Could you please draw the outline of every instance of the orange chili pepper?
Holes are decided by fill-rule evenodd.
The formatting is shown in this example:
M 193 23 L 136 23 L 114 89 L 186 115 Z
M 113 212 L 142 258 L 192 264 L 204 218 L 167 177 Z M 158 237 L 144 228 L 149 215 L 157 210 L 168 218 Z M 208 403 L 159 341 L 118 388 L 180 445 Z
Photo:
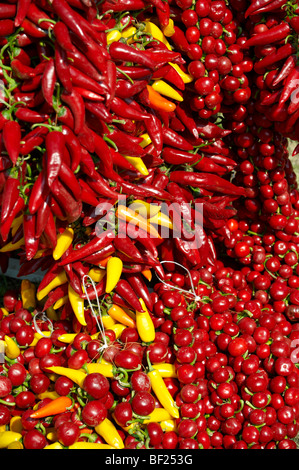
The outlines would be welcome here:
M 165 98 L 150 85 L 147 85 L 148 94 L 148 98 L 153 108 L 157 108 L 164 111 L 169 112 L 173 112 L 176 108 L 176 104 L 170 101 Z
M 139 214 L 128 207 L 121 205 L 117 207 L 116 213 L 116 217 L 126 221 L 126 222 L 130 223 L 130 222 L 134 224 L 141 229 L 145 230 L 148 233 L 153 237 L 161 239 L 161 236 L 160 236 L 158 231 L 157 230 L 154 226 L 150 224 L 150 222 Z
M 115 304 L 114 304 L 109 308 L 108 313 L 110 317 L 111 317 L 118 322 L 124 325 L 129 327 L 136 328 L 136 323 L 133 318 L 130 317 L 122 308 Z
M 150 282 L 152 279 L 152 273 L 150 269 L 146 269 L 142 271 L 143 276 Z
M 49 403 L 33 412 L 30 416 L 31 418 L 35 418 L 37 419 L 62 413 L 68 410 L 72 407 L 73 403 L 73 401 L 67 396 L 59 396 L 59 397 L 53 400 Z

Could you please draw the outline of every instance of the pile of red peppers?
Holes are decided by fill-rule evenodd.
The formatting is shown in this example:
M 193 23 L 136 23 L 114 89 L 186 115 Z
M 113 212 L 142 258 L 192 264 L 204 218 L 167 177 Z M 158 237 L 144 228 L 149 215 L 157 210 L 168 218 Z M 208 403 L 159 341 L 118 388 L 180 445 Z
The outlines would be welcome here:
M 295 1 L 267 0 L 9 0 L 0 4 L 0 268 L 5 275 L 11 258 L 19 260 L 20 290 L 5 292 L 0 313 L 0 439 L 0 449 L 295 449 L 299 414 L 299 261 L 299 193 L 292 158 L 299 154 L 296 144 L 299 134 L 299 64 L 298 59 L 299 7 Z M 37 272 L 43 277 L 38 286 L 25 278 Z

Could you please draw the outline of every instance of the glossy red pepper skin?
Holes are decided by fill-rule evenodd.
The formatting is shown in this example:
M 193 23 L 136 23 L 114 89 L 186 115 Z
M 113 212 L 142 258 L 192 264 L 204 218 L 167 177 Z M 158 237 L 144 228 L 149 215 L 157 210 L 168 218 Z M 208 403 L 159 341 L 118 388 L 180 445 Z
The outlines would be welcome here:
M 284 64 L 281 68 L 278 74 L 274 79 L 272 83 L 272 86 L 276 87 L 275 86 L 286 78 L 295 67 L 296 65 L 297 59 L 295 55 L 290 55 L 287 59 Z
M 54 11 L 63 23 L 74 33 L 80 38 L 83 42 L 89 40 L 82 26 L 82 23 L 77 20 L 79 19 L 75 16 L 75 12 L 65 0 L 53 0 L 51 4 Z
M 9 232 L 13 221 L 24 208 L 25 207 L 25 203 L 23 197 L 19 196 L 16 201 L 5 220 L 0 225 L 0 232 L 3 242 L 6 242 L 8 238 Z
M 144 260 L 140 252 L 136 246 L 133 240 L 130 239 L 126 234 L 127 233 L 124 233 L 116 235 L 113 242 L 116 250 L 120 253 L 124 254 L 129 260 L 135 263 L 142 263 Z
M 283 104 L 287 102 L 287 101 L 295 90 L 297 89 L 299 77 L 299 66 L 294 67 L 286 79 L 284 83 L 284 85 L 279 101 L 279 107 L 282 107 Z
M 184 185 L 192 186 L 210 190 L 216 192 L 238 196 L 246 196 L 247 192 L 244 188 L 238 187 L 226 180 L 216 175 L 212 175 L 208 173 L 196 173 L 180 171 L 173 171 L 170 175 L 170 180 L 178 183 Z
M 36 253 L 38 249 L 39 241 L 38 237 L 36 235 L 36 215 L 34 214 L 25 214 L 24 217 L 23 222 L 23 226 L 25 242 L 26 259 L 31 260 L 34 256 Z
M 270 44 L 274 44 L 284 39 L 289 35 L 291 31 L 290 26 L 285 22 L 283 22 L 278 25 L 271 28 L 267 31 L 262 33 L 251 36 L 246 42 L 244 46 L 247 48 L 253 46 L 260 46 Z
M 82 130 L 85 122 L 85 108 L 83 99 L 80 94 L 73 89 L 70 94 L 63 92 L 61 96 L 62 101 L 68 105 L 73 115 L 74 121 L 74 133 L 77 134 Z
M 8 176 L 5 183 L 4 188 L 1 207 L 1 224 L 3 224 L 16 203 L 19 196 L 19 187 L 20 183 L 17 177 Z
M 73 84 L 71 78 L 69 65 L 67 61 L 67 53 L 57 42 L 55 45 L 55 59 L 54 57 L 55 71 L 57 76 L 62 85 L 67 93 L 71 93 L 73 88 Z
M 201 159 L 200 155 L 183 151 L 181 150 L 170 147 L 164 146 L 163 149 L 162 153 L 162 157 L 165 162 L 169 164 L 178 165 L 190 164 L 194 163 L 199 160 Z
M 74 46 L 72 50 L 67 52 L 68 59 L 70 64 L 84 73 L 95 80 L 100 82 L 103 78 L 101 73 L 95 68 L 92 62 L 93 61 L 88 60 L 87 57 Z
M 252 14 L 257 10 L 258 10 L 266 5 L 270 3 L 272 3 L 273 0 L 255 0 L 251 2 L 245 13 L 245 18 L 246 18 Z
M 139 51 L 128 45 L 115 40 L 110 46 L 109 51 L 112 59 L 117 60 L 115 61 L 131 62 L 147 67 L 151 70 L 154 70 L 156 67 L 155 61 L 146 55 L 145 56 L 144 51 Z
M 110 244 L 114 237 L 114 232 L 108 230 L 97 236 L 96 236 L 88 241 L 88 243 L 77 249 L 72 251 L 67 257 L 60 262 L 60 265 L 63 266 L 66 264 L 72 263 L 76 261 L 81 260 L 95 253 L 99 253 L 101 249 L 105 247 Z
M 26 16 L 28 11 L 31 4 L 31 0 L 18 0 L 17 5 L 17 9 L 16 16 L 14 22 L 15 26 L 18 27 L 22 24 Z
M 2 134 L 4 145 L 13 164 L 15 166 L 20 153 L 21 131 L 21 127 L 18 121 L 6 121 L 3 128 Z
M 57 177 L 58 177 L 63 158 L 64 151 L 65 145 L 65 141 L 63 133 L 59 131 L 53 131 L 48 133 L 46 137 L 45 143 L 46 149 L 46 161 L 47 183 L 50 188 Z
M 50 203 L 50 195 L 48 195 L 43 202 L 39 208 L 36 214 L 35 234 L 38 239 L 41 236 L 44 231 L 49 219 L 51 210 Z
M 126 279 L 134 290 L 138 297 L 143 299 L 146 305 L 150 312 L 154 311 L 153 310 L 154 304 L 146 283 L 142 277 L 143 276 L 139 273 L 136 273 L 132 274 L 126 274 Z
M 47 179 L 45 170 L 42 170 L 39 174 L 35 182 L 34 183 L 30 193 L 28 204 L 29 210 L 31 214 L 34 214 L 38 209 L 47 195 L 50 191 L 50 190 L 47 184 Z
M 61 298 L 67 295 L 68 291 L 68 284 L 66 283 L 62 285 L 51 291 L 44 305 L 44 309 L 46 310 L 50 307 L 55 304 L 55 302 L 59 300 Z
M 36 76 L 36 74 L 35 70 L 31 67 L 25 64 L 20 60 L 18 58 L 14 58 L 11 62 L 11 67 L 15 76 L 21 80 L 27 80 Z
M 53 30 L 55 35 L 55 38 L 57 42 L 60 46 L 62 48 L 67 52 L 73 51 L 74 49 L 69 33 L 69 30 L 65 23 L 61 21 L 57 21 L 54 26 Z
M 41 85 L 42 89 L 43 96 L 46 102 L 51 106 L 53 106 L 53 95 L 55 87 L 56 79 L 57 79 L 56 74 L 55 63 L 53 58 L 50 58 L 50 59 L 47 63 L 43 73 Z
M 57 201 L 64 212 L 66 218 L 69 223 L 74 222 L 79 218 L 81 213 L 82 207 L 82 203 L 76 200 L 64 185 L 60 182 L 57 177 L 53 182 L 50 189 L 53 195 Z
M 129 282 L 124 279 L 120 279 L 117 284 L 114 290 L 117 294 L 121 296 L 131 307 L 135 311 L 143 312 L 144 311 L 140 302 L 135 292 L 129 283 Z
M 2 3 L 0 7 L 0 19 L 5 19 L 14 18 L 16 14 L 17 8 L 18 7 L 14 4 L 8 4 Z
M 61 181 L 71 192 L 73 196 L 77 201 L 81 200 L 81 187 L 75 175 L 69 166 L 63 161 L 62 160 L 59 170 L 59 177 Z
M 264 74 L 269 66 L 273 65 L 281 60 L 286 58 L 290 56 L 293 52 L 293 48 L 291 44 L 288 43 L 280 47 L 274 52 L 273 53 L 266 56 L 259 61 L 255 63 L 254 68 L 255 72 L 259 74 Z

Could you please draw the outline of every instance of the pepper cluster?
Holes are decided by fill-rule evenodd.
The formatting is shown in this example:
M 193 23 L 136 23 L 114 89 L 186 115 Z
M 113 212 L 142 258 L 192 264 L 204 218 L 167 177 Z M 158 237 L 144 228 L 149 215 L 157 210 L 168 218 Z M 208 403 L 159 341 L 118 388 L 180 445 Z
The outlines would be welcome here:
M 26 277 L 39 270 L 43 276 L 39 286 L 23 279 L 20 292 L 5 292 L 0 316 L 0 345 L 5 359 L 0 372 L 0 448 L 199 449 L 293 449 L 298 431 L 299 400 L 298 357 L 298 226 L 299 192 L 287 145 L 298 138 L 298 5 L 277 0 L 162 0 L 10 0 L 0 5 L 1 116 L 0 175 L 0 266 L 4 274 L 12 255 L 20 260 L 19 277 Z

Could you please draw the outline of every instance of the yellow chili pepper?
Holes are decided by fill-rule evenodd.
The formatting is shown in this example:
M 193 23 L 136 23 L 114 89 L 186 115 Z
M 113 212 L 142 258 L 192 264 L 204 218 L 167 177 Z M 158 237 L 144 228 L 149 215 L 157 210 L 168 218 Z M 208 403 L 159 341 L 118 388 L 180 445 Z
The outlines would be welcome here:
M 143 148 L 151 144 L 152 142 L 152 141 L 148 133 L 143 133 L 145 134 L 141 134 L 140 137 L 144 139 L 143 140 L 139 145 Z
M 106 275 L 106 271 L 104 269 L 98 268 L 91 268 L 88 274 L 88 275 L 93 281 L 97 283 L 101 281 L 105 276 Z
M 183 98 L 179 92 L 174 88 L 163 80 L 161 79 L 157 79 L 151 85 L 154 90 L 162 95 L 175 100 L 182 102 Z
M 63 446 L 57 441 L 58 442 L 53 442 L 53 443 L 48 445 L 43 448 L 43 450 L 56 450 L 63 449 Z
M 1 309 L 3 316 L 8 316 L 9 314 L 9 313 L 6 309 L 2 307 Z
M 0 428 L 0 432 L 3 432 L 7 430 L 6 425 L 1 425 Z
M 61 395 L 58 395 L 54 390 L 52 391 L 48 391 L 38 394 L 37 397 L 41 400 L 43 400 L 45 398 L 49 398 L 53 400 L 59 397 Z M 34 408 L 32 409 L 36 409 L 38 408 Z M 55 377 L 57 377 L 56 375 Z
M 52 333 L 51 331 L 43 331 L 42 334 L 37 332 L 34 333 L 34 336 L 37 340 L 42 339 L 40 338 L 47 336 L 45 337 L 50 337 Z
M 107 444 L 117 449 L 122 449 L 124 448 L 124 444 L 116 428 L 112 422 L 107 418 L 105 418 L 100 424 L 95 427 L 95 431 L 105 440 Z
M 148 202 L 141 200 L 136 199 L 130 204 L 130 208 L 135 211 L 139 213 L 145 218 L 149 218 L 153 217 L 160 212 L 161 208 L 161 206 L 157 204 L 148 203 Z
M 53 251 L 53 258 L 56 260 L 60 259 L 61 257 L 71 245 L 74 237 L 74 231 L 71 227 L 67 227 L 61 234 L 58 234 L 57 239 L 57 243 Z
M 5 352 L 6 356 L 10 359 L 16 359 L 21 353 L 20 349 L 17 344 L 12 338 L 5 334 L 4 339 L 6 345 L 5 348 Z
M 23 212 L 21 215 L 14 219 L 11 225 L 11 233 L 13 237 L 16 233 L 18 229 L 23 223 Z
M 63 270 L 46 286 L 44 288 L 37 292 L 36 296 L 39 301 L 43 299 L 45 297 L 55 288 L 66 283 L 68 279 L 65 270 Z
M 116 217 L 120 219 L 124 220 L 127 222 L 132 222 L 138 227 L 144 230 L 149 233 L 152 237 L 161 239 L 161 237 L 155 227 L 154 227 L 149 223 L 147 219 L 144 218 L 137 213 L 132 210 L 128 207 L 122 205 L 117 207 L 116 213 Z
M 165 214 L 161 212 L 158 213 L 149 219 L 149 221 L 153 224 L 154 224 L 172 229 L 173 229 L 173 224 L 170 218 Z
M 7 449 L 22 449 L 24 448 L 23 444 L 19 441 L 15 441 L 11 443 L 7 446 Z
M 158 370 L 155 370 L 150 364 L 150 369 L 147 375 L 151 382 L 151 387 L 157 398 L 163 407 L 168 411 L 171 416 L 175 418 L 179 418 L 179 412 L 175 405 L 174 401 L 161 375 Z
M 77 319 L 81 325 L 85 326 L 87 325 L 84 314 L 84 299 L 81 298 L 77 292 L 76 293 L 70 284 L 68 286 L 68 296 L 74 313 Z
M 16 441 L 18 441 L 22 438 L 22 434 L 12 431 L 4 431 L 0 433 L 0 449 L 6 448 L 12 443 Z
M 78 370 L 60 366 L 51 366 L 53 367 L 48 367 L 47 370 L 49 370 L 58 375 L 61 375 L 68 378 L 78 385 L 82 388 L 85 377 L 86 379 L 86 374 L 82 370 Z
M 146 32 L 150 33 L 153 37 L 153 38 L 157 39 L 167 46 L 166 47 L 170 50 L 172 50 L 172 48 L 162 31 L 160 30 L 158 26 L 157 26 L 153 23 L 149 21 L 146 21 L 145 24 L 145 32 Z
M 21 416 L 13 416 L 10 421 L 9 425 L 10 431 L 16 432 L 20 434 L 23 429 L 22 422 L 22 420 Z
M 129 327 L 136 328 L 136 323 L 133 318 L 126 313 L 121 307 L 115 304 L 111 304 L 113 305 L 109 308 L 108 313 L 113 319 L 122 324 Z
M 50 441 L 57 441 L 57 430 L 54 428 L 47 428 L 46 434 L 46 438 Z
M 170 101 L 163 96 L 158 92 L 150 85 L 147 85 L 148 94 L 148 98 L 152 107 L 166 112 L 172 112 L 176 109 L 176 105 L 174 102 Z
M 137 31 L 136 27 L 132 26 L 129 26 L 122 30 L 121 37 L 128 39 L 128 38 L 132 38 L 132 40 L 128 40 L 127 43 L 129 44 L 134 41 L 134 36 Z
M 58 338 L 59 341 L 65 343 L 69 344 L 72 343 L 77 334 L 78 333 L 67 333 L 60 335 Z
M 42 257 L 46 250 L 47 249 L 41 249 L 37 251 L 33 258 L 34 259 L 38 259 Z
M 103 449 L 101 450 L 108 449 L 115 449 L 117 448 L 108 444 L 97 443 L 91 442 L 85 442 L 79 441 L 69 446 L 68 449 Z
M 116 323 L 109 328 L 109 329 L 113 330 L 116 336 L 116 339 L 118 339 L 123 331 L 126 327 L 126 326 L 120 323 Z
M 116 256 L 112 256 L 108 261 L 106 267 L 106 282 L 105 291 L 107 294 L 112 292 L 115 287 L 117 284 L 121 276 L 123 267 L 123 263 L 121 259 Z
M 91 363 L 90 363 L 86 364 L 86 366 L 88 373 L 99 373 L 103 375 L 108 378 L 113 378 L 114 376 L 114 369 L 112 364 Z
M 170 62 L 169 61 L 169 65 L 170 65 L 175 69 L 182 79 L 184 83 L 191 83 L 194 79 L 194 77 L 190 74 L 185 73 L 178 64 Z
M 50 306 L 47 310 L 46 308 L 46 313 L 49 319 L 54 321 L 58 321 L 60 319 L 59 314 L 59 313 L 54 310 L 53 306 Z
M 141 304 L 144 311 L 145 312 L 140 312 L 136 311 L 136 326 L 138 333 L 140 337 L 143 342 L 148 343 L 154 341 L 155 337 L 155 328 L 152 320 L 149 314 L 145 304 L 142 298 L 139 299 L 139 300 Z
M 149 172 L 143 160 L 139 157 L 125 156 L 125 159 L 132 164 L 137 171 L 141 174 L 145 176 L 146 176 L 150 173 Z
M 150 422 L 159 422 L 167 420 L 172 418 L 171 414 L 164 408 L 155 408 L 148 418 L 146 418 L 143 422 L 143 424 L 146 424 Z
M 166 378 L 176 378 L 177 376 L 176 369 L 174 365 L 169 363 L 161 363 L 159 364 L 153 364 L 152 367 L 160 373 L 161 377 Z
M 27 310 L 31 309 L 35 309 L 36 305 L 36 288 L 34 284 L 30 281 L 26 279 L 23 279 L 21 283 L 21 296 L 23 308 L 27 309 Z
M 162 29 L 164 36 L 169 37 L 171 37 L 175 32 L 174 27 L 174 23 L 172 19 L 170 18 L 169 17 L 168 25 L 163 27 Z
M 0 250 L 0 252 L 9 252 L 18 250 L 20 248 L 25 245 L 25 239 L 23 236 L 20 240 L 13 244 L 14 243 L 10 242 L 2 247 Z
M 168 420 L 167 420 L 160 422 L 160 425 L 163 431 L 163 432 L 176 431 L 177 429 L 177 425 L 175 420 L 174 419 L 170 419 Z
M 113 42 L 118 41 L 122 36 L 121 32 L 120 31 L 115 29 L 116 30 L 109 31 L 106 35 L 107 44 L 109 45 Z
M 56 310 L 60 309 L 61 307 L 67 303 L 69 299 L 68 295 L 67 295 L 63 297 L 62 297 L 55 302 L 53 306 L 53 309 Z

